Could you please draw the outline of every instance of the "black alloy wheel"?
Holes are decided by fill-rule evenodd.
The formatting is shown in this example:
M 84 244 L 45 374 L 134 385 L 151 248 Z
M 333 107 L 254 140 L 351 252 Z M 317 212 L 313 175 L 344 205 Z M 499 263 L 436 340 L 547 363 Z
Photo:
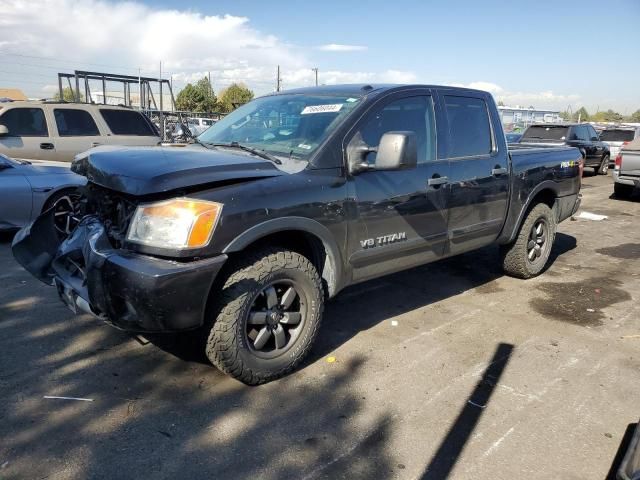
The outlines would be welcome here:
M 295 342 L 304 325 L 306 306 L 302 288 L 296 286 L 292 280 L 279 280 L 267 286 L 256 296 L 248 313 L 245 330 L 249 347 L 253 354 L 262 358 L 271 358 L 284 354 Z

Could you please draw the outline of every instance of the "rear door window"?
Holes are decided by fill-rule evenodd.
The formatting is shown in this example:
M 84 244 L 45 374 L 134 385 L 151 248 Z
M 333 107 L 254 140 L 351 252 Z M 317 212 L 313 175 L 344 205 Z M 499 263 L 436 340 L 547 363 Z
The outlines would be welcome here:
M 565 140 L 569 128 L 562 126 L 554 126 L 541 125 L 537 126 L 529 126 L 522 137 L 523 142 L 530 140 L 536 141 L 539 140 Z
M 589 132 L 587 127 L 583 125 L 579 128 L 578 133 L 578 138 L 581 140 L 586 141 L 590 141 L 590 137 Z
M 623 142 L 628 142 L 634 139 L 634 130 L 610 129 L 612 130 L 605 130 L 601 132 L 600 137 L 602 141 Z
M 590 125 L 586 126 L 587 130 L 588 139 L 594 141 L 598 141 L 599 139 L 598 135 L 594 128 Z
M 108 109 L 100 109 L 100 112 L 108 126 L 114 135 L 149 136 L 157 136 L 158 134 L 147 119 L 141 114 L 135 111 Z
M 61 137 L 72 136 L 99 136 L 100 132 L 91 114 L 85 110 L 75 109 L 60 109 L 56 108 L 54 111 L 54 117 L 57 125 L 58 133 Z
M 6 126 L 9 132 L 9 136 L 40 137 L 48 137 L 48 130 L 43 110 L 40 108 L 14 108 L 5 112 L 0 118 L 0 124 Z
M 449 158 L 485 155 L 490 154 L 493 148 L 492 135 L 487 106 L 483 99 L 471 97 L 444 96 L 449 128 L 450 139 Z

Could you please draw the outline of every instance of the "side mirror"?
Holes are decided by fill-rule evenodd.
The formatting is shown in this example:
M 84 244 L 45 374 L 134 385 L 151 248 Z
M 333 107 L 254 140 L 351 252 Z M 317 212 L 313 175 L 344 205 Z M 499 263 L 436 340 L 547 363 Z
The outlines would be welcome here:
M 600 138 L 596 136 L 592 137 L 591 136 L 591 141 L 600 141 Z
M 10 133 L 9 132 L 8 128 L 4 125 L 1 125 L 0 123 L 0 137 L 2 136 L 6 136 Z
M 417 164 L 417 142 L 415 133 L 408 131 L 399 131 L 395 132 L 388 132 L 383 135 L 378 147 L 375 165 L 375 170 L 394 170 L 415 168 Z
M 363 171 L 372 170 L 395 170 L 415 168 L 417 164 L 417 146 L 416 133 L 409 131 L 396 131 L 384 133 L 377 148 L 360 145 L 355 148 L 350 157 L 350 170 L 353 175 Z M 366 155 L 372 152 L 376 152 L 376 157 L 375 164 L 371 165 L 365 162 Z

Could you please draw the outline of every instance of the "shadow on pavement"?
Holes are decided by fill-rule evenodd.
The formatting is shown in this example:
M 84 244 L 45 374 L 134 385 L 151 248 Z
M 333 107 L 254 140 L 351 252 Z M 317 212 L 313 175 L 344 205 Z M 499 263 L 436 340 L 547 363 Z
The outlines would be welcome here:
M 613 460 L 609 471 L 605 479 L 606 480 L 618 480 L 617 473 L 618 471 L 633 437 L 636 428 L 638 424 L 629 424 L 626 428 L 622 439 L 619 447 Z
M 421 478 L 423 480 L 430 479 L 439 480 L 448 478 L 465 446 L 479 421 L 496 387 L 515 347 L 510 344 L 500 343 L 484 373 L 472 393 L 466 401 L 460 413 L 435 453 Z
M 252 389 L 222 375 L 202 359 L 191 343 L 172 340 L 161 349 L 141 346 L 129 336 L 87 316 L 72 316 L 59 302 L 53 290 L 34 279 L 11 261 L 0 275 L 0 373 L 2 436 L 0 460 L 9 462 L 1 475 L 9 477 L 111 478 L 174 477 L 249 478 L 385 478 L 400 475 L 392 453 L 385 448 L 395 425 L 389 411 L 382 407 L 374 414 L 363 415 L 364 398 L 351 389 L 360 374 L 363 357 L 336 366 L 318 378 L 303 370 L 290 377 Z M 328 304 L 324 324 L 309 363 L 385 319 L 486 284 L 502 276 L 497 248 L 488 248 L 353 287 Z M 434 457 L 427 472 L 449 473 L 483 410 L 468 403 Z M 513 347 L 501 344 L 471 399 L 476 404 L 485 405 Z M 559 234 L 553 255 L 557 257 L 575 247 L 575 238 Z M 93 402 L 45 400 L 44 395 L 92 398 Z M 164 352 L 172 350 L 171 342 L 188 362 Z
M 311 363 L 336 349 L 361 331 L 366 330 L 389 318 L 430 305 L 472 289 L 482 288 L 489 292 L 502 290 L 496 285 L 486 285 L 504 276 L 498 248 L 488 247 L 483 249 L 454 257 L 368 282 L 348 288 L 327 304 L 322 327 L 307 363 Z M 576 248 L 577 244 L 575 237 L 558 232 L 546 269 L 550 268 L 559 257 Z

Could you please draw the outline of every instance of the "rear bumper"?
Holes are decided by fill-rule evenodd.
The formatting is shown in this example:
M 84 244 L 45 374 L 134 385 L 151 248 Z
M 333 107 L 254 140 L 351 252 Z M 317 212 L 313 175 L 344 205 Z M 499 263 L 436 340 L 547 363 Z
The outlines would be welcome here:
M 49 279 L 56 287 L 61 300 L 75 312 L 83 311 L 93 314 L 120 329 L 137 332 L 163 332 L 193 329 L 202 324 L 208 297 L 213 282 L 226 260 L 226 255 L 188 262 L 180 262 L 141 255 L 133 252 L 115 249 L 111 246 L 101 221 L 88 217 L 83 220 L 70 237 L 60 245 L 50 267 Z
M 613 175 L 614 182 L 626 185 L 633 186 L 640 188 L 640 177 L 634 177 L 622 175 L 620 173 L 618 170 L 614 170 Z

